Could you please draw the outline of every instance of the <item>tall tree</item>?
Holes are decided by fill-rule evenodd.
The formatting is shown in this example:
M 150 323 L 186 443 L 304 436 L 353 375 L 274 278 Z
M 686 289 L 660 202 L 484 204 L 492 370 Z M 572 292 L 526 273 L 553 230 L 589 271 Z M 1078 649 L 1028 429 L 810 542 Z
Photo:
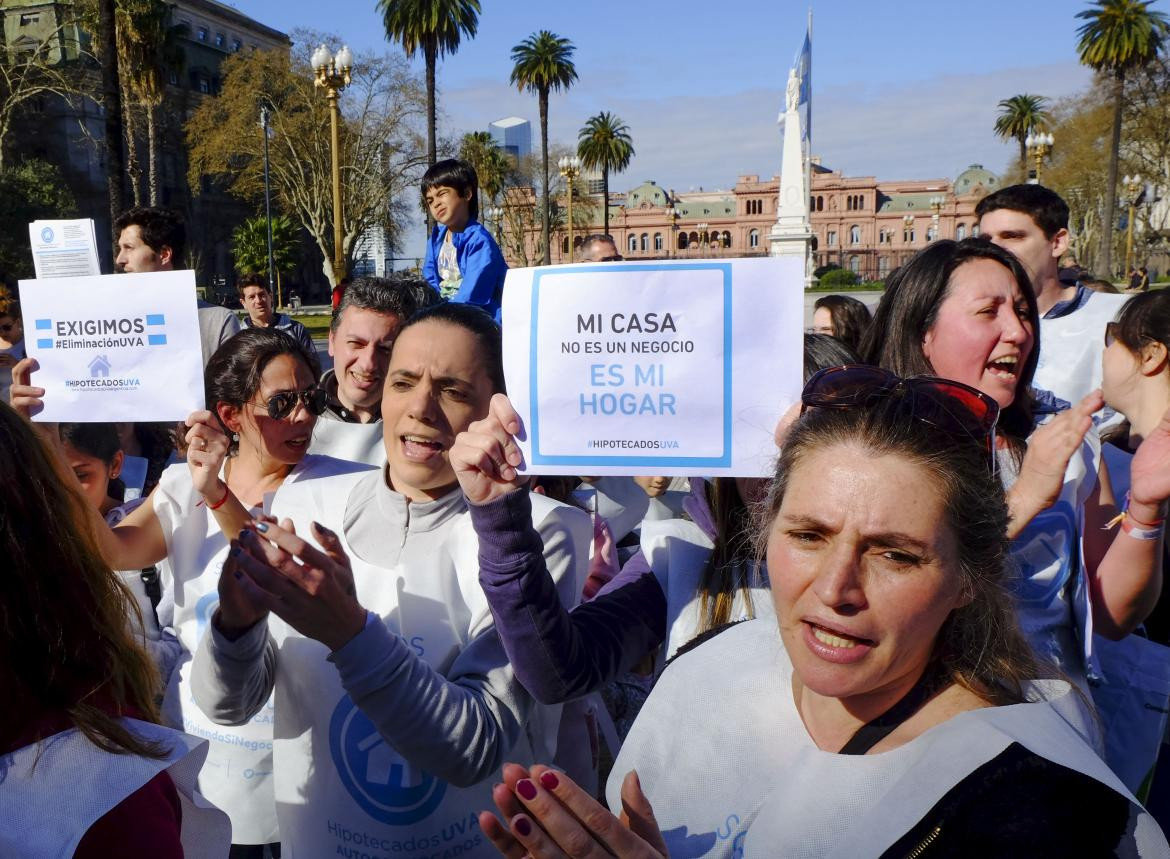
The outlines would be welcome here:
M 101 64 L 102 98 L 104 110 L 105 165 L 112 226 L 125 208 L 122 147 L 123 136 L 122 123 L 122 107 L 116 38 L 116 0 L 98 0 L 98 51 Z
M 1170 23 L 1164 13 L 1150 9 L 1153 0 L 1096 0 L 1090 8 L 1077 13 L 1076 17 L 1086 22 L 1078 28 L 1078 52 L 1082 63 L 1113 78 L 1113 120 L 1102 227 L 1100 259 L 1101 271 L 1108 277 L 1113 275 L 1112 253 L 1124 89 L 1126 74 L 1150 62 L 1157 55 L 1170 28 Z
M 274 204 L 304 227 L 315 240 L 323 256 L 323 271 L 332 286 L 340 274 L 334 270 L 331 145 L 329 110 L 326 100 L 314 86 L 308 51 L 317 45 L 337 38 L 310 31 L 293 32 L 294 52 L 268 51 L 240 52 L 227 57 L 222 67 L 223 83 L 219 97 L 202 100 L 184 127 L 190 152 L 188 178 L 192 188 L 200 187 L 203 175 L 213 176 L 221 188 L 257 204 L 263 200 L 263 136 L 240 131 L 255 127 L 261 103 L 270 106 L 270 175 Z M 364 53 L 355 56 L 351 84 L 343 93 L 340 155 L 343 211 L 342 254 L 350 261 L 358 239 L 371 228 L 384 228 L 392 239 L 401 234 L 399 226 L 413 208 L 419 175 L 425 164 L 421 126 L 426 107 L 421 83 L 400 56 L 376 56 Z
M 586 120 L 585 126 L 579 131 L 577 152 L 585 169 L 600 169 L 602 173 L 603 195 L 603 221 L 605 234 L 609 235 L 609 171 L 620 172 L 627 168 L 635 153 L 628 127 L 621 119 L 608 112 L 602 112 Z
M 551 90 L 567 90 L 578 78 L 572 59 L 575 48 L 570 41 L 547 30 L 540 30 L 512 48 L 511 57 L 514 66 L 509 80 L 521 91 L 527 90 L 538 95 L 541 136 L 541 147 L 543 178 L 541 201 L 543 264 L 551 264 L 550 234 L 548 131 L 548 98 Z
M 382 12 L 387 38 L 401 44 L 407 56 L 412 56 L 421 50 L 425 63 L 425 78 L 427 105 L 427 165 L 432 165 L 437 161 L 436 136 L 436 65 L 438 57 L 457 52 L 462 37 L 475 38 L 480 10 L 480 0 L 379 0 L 377 8 Z
M 1050 100 L 1043 96 L 1024 93 L 1001 100 L 998 104 L 1000 111 L 994 126 L 997 136 L 1005 140 L 1014 140 L 1018 142 L 1020 167 L 1023 177 L 1028 174 L 1026 138 L 1032 131 L 1045 129 L 1051 124 L 1052 118 L 1048 110 Z

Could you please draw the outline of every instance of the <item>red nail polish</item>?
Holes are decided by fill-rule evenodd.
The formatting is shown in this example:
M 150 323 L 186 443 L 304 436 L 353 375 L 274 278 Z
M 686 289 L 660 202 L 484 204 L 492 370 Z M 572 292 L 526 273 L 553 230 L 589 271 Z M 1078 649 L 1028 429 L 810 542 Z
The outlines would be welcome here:
M 530 779 L 521 779 L 517 784 L 516 789 L 517 793 L 525 800 L 533 800 L 537 794 L 537 790 L 535 785 Z
M 531 824 L 527 818 L 521 815 L 517 815 L 512 822 L 512 827 L 521 837 L 527 837 L 531 835 L 532 829 Z
M 547 771 L 541 774 L 540 779 L 541 784 L 548 790 L 555 790 L 559 784 L 559 780 L 556 774 L 551 771 Z

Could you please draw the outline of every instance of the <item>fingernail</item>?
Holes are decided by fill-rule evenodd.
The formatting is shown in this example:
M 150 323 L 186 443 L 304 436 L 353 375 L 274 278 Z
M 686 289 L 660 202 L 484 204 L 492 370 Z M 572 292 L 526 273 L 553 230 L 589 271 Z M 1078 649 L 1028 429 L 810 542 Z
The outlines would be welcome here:
M 537 794 L 537 790 L 535 785 L 530 779 L 521 779 L 517 784 L 516 789 L 517 793 L 525 800 L 533 800 Z
M 335 536 L 333 531 L 327 528 L 318 522 L 314 521 L 312 524 L 317 530 L 326 535 L 331 536 Z
M 523 837 L 527 837 L 531 835 L 532 831 L 532 827 L 530 822 L 525 816 L 517 814 L 510 823 L 513 830 Z
M 237 570 L 233 572 L 233 574 L 234 578 L 238 580 L 242 580 L 243 576 L 242 572 L 238 570 Z
M 250 530 L 246 529 L 240 531 L 239 540 L 242 542 L 250 541 L 255 538 L 255 534 Z
M 237 541 L 233 541 L 230 548 L 229 553 L 229 557 L 232 558 L 236 557 L 240 551 L 240 547 Z
M 559 780 L 556 774 L 551 771 L 546 771 L 540 775 L 540 782 L 547 790 L 555 790 L 559 784 Z
M 268 524 L 262 521 L 257 521 L 255 524 L 255 530 L 262 534 L 268 532 Z

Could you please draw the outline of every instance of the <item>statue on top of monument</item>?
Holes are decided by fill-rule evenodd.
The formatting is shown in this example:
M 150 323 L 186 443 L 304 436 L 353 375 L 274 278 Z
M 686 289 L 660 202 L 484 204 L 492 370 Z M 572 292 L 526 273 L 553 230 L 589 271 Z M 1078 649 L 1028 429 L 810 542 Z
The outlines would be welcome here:
M 787 84 L 786 97 L 786 103 L 787 111 L 792 112 L 797 110 L 799 102 L 800 84 L 800 79 L 795 68 L 791 68 Z

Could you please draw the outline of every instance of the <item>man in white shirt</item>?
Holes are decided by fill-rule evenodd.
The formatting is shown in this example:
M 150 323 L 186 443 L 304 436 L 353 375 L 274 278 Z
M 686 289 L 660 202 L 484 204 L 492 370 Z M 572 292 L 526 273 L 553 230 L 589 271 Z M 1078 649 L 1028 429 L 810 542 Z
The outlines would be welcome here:
M 1055 192 L 1036 183 L 1004 187 L 982 199 L 976 207 L 981 235 L 1009 251 L 1019 259 L 1031 277 L 1041 318 L 1039 361 L 1034 379 L 1034 387 L 1052 392 L 1059 398 L 1074 404 L 1101 384 L 1105 325 L 1115 318 L 1127 297 L 1094 292 L 1080 283 L 1067 284 L 1059 279 L 1059 261 L 1069 246 L 1069 207 Z

